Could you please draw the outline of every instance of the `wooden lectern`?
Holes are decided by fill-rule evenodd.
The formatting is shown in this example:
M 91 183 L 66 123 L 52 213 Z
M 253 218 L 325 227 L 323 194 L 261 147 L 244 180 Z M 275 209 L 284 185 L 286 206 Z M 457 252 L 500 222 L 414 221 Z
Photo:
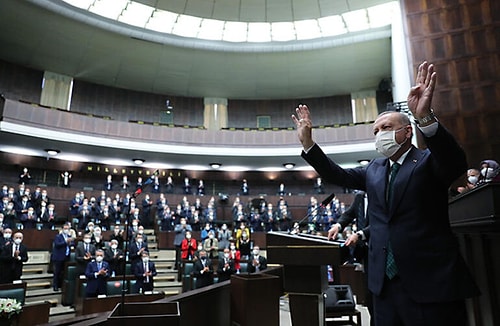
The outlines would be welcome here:
M 293 326 L 325 325 L 323 293 L 327 290 L 328 286 L 327 270 L 326 265 L 332 265 L 337 266 L 341 264 L 340 242 L 329 241 L 324 237 L 303 234 L 295 235 L 277 232 L 267 233 L 267 243 L 266 247 L 268 264 L 283 264 L 283 277 L 284 291 L 288 293 L 291 317 Z
M 464 257 L 481 291 L 481 296 L 467 300 L 468 322 L 469 326 L 500 325 L 500 277 L 500 261 L 498 257 L 500 253 L 500 183 L 487 183 L 453 198 L 449 204 L 449 214 L 451 227 L 457 237 Z

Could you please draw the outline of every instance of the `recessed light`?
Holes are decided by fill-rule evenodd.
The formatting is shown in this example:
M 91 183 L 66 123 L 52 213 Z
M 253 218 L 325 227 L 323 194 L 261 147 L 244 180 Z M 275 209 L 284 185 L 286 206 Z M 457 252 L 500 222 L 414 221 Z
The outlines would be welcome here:
M 45 149 L 45 151 L 46 151 L 48 155 L 53 156 L 55 156 L 60 153 L 60 150 L 54 149 Z
M 216 169 L 220 168 L 222 165 L 221 163 L 214 163 L 216 162 L 212 163 L 209 164 L 211 168 Z
M 146 161 L 143 159 L 136 158 L 132 160 L 136 165 L 141 165 Z
M 369 164 L 370 160 L 364 159 L 360 160 L 358 160 L 358 162 L 361 166 L 365 166 Z
M 290 163 L 284 163 L 283 166 L 287 169 L 291 169 L 295 167 L 295 163 L 294 163 L 288 162 Z

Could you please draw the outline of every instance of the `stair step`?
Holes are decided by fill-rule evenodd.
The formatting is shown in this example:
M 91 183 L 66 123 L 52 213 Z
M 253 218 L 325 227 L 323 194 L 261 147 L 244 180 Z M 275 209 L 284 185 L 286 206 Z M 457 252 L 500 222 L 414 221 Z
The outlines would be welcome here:
M 44 273 L 44 270 L 46 270 L 42 267 L 23 267 L 23 271 L 22 269 L 23 275 L 30 274 L 40 274 Z
M 49 281 L 41 281 L 39 282 L 28 282 L 27 285 L 27 289 L 40 288 L 47 288 L 51 287 L 51 282 Z
M 38 281 L 44 279 L 50 279 L 50 281 L 53 277 L 53 274 L 46 273 L 34 274 L 24 274 L 24 271 L 23 274 L 21 277 L 21 278 L 23 281 L 34 280 Z M 28 282 L 28 286 L 29 284 L 31 282 Z
M 48 299 L 44 300 L 40 300 L 26 301 L 27 306 L 28 305 L 32 305 L 36 304 L 45 303 L 47 302 L 50 303 L 51 307 L 56 307 L 58 305 L 59 301 L 60 300 L 54 299 Z
M 161 281 L 176 281 L 177 279 L 177 275 L 162 275 L 158 274 L 158 275 L 154 277 L 154 278 L 156 284 L 156 280 Z
M 154 288 L 160 288 L 164 287 L 165 288 L 182 287 L 182 282 L 172 281 L 159 281 L 157 282 L 155 278 L 154 284 Z
M 71 307 L 59 305 L 55 306 L 50 308 L 50 315 L 51 317 L 54 316 L 70 314 L 74 314 L 75 313 L 75 309 Z

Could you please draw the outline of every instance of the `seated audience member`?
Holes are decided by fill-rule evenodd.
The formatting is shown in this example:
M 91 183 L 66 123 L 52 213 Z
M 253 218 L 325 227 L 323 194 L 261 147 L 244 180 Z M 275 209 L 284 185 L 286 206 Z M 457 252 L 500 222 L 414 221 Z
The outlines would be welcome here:
M 260 249 L 258 246 L 254 246 L 252 254 L 251 261 L 249 264 L 248 269 L 250 273 L 252 273 L 260 271 L 267 269 L 267 259 L 264 257 L 260 255 Z
M 239 275 L 240 269 L 241 254 L 240 252 L 236 247 L 235 242 L 232 238 L 230 241 L 229 249 L 230 249 L 230 257 L 234 262 L 234 266 L 237 274 L 238 273 Z
M 222 258 L 219 259 L 218 265 L 217 274 L 219 281 L 220 282 L 225 281 L 230 279 L 231 275 L 235 273 L 236 271 L 234 264 L 234 260 L 231 259 L 230 252 L 229 248 L 225 248 L 223 254 Z
M 208 234 L 208 238 L 203 242 L 203 246 L 204 250 L 208 253 L 208 257 L 212 259 L 217 259 L 219 255 L 218 254 L 218 241 L 215 237 L 214 232 L 212 229 Z
M 485 160 L 481 162 L 480 167 L 480 178 L 479 182 L 481 183 L 496 182 L 500 181 L 500 175 L 499 177 L 500 168 L 499 164 L 496 161 L 492 160 Z
M 1 276 L 0 283 L 11 283 L 16 280 L 20 280 L 22 275 L 23 264 L 28 261 L 28 252 L 26 247 L 23 243 L 22 245 L 23 235 L 21 232 L 16 232 L 13 236 L 13 241 L 8 244 L 9 245 L 4 246 L 0 254 L 1 265 Z
M 134 272 L 133 268 L 134 269 L 137 263 L 141 261 L 142 254 L 144 251 L 148 251 L 148 245 L 143 240 L 142 234 L 137 234 L 134 240 L 130 243 L 129 248 L 129 259 L 131 263 L 132 274 Z
M 475 188 L 477 185 L 480 178 L 480 173 L 479 169 L 471 168 L 467 170 L 467 177 L 466 184 L 467 185 L 456 188 L 458 193 L 463 193 L 470 190 Z
M 85 271 L 85 275 L 87 280 L 86 293 L 86 297 L 96 297 L 99 295 L 103 295 L 107 294 L 107 288 L 106 284 L 108 279 L 110 275 L 110 268 L 108 262 L 104 261 L 104 251 L 101 249 L 97 249 L 95 255 L 95 260 L 88 263 Z
M 124 271 L 125 256 L 123 250 L 119 246 L 118 240 L 114 239 L 110 241 L 110 246 L 104 250 L 104 258 L 106 262 L 108 262 L 110 270 L 110 275 L 113 277 L 117 275 L 123 275 Z
M 225 222 L 218 231 L 217 235 L 218 245 L 220 250 L 222 250 L 229 247 L 229 241 L 232 237 L 232 231 L 228 229 L 227 225 Z
M 58 292 L 63 283 L 64 269 L 65 262 L 69 260 L 71 249 L 74 245 L 75 238 L 71 236 L 70 231 L 70 223 L 65 223 L 60 233 L 56 235 L 52 245 L 51 262 L 53 265 L 53 290 Z
M 195 252 L 196 252 L 197 248 L 197 243 L 195 239 L 192 236 L 191 232 L 187 231 L 183 240 L 181 244 L 181 259 L 184 260 L 193 260 Z
M 144 293 L 148 291 L 153 291 L 154 286 L 154 282 L 153 277 L 157 275 L 157 270 L 156 272 L 155 264 L 150 260 L 148 251 L 143 251 L 141 254 L 141 260 L 137 261 L 134 268 L 134 274 L 136 278 L 136 288 L 139 293 Z
M 91 243 L 91 233 L 86 233 L 83 237 L 83 241 L 79 241 L 77 245 L 75 250 L 76 268 L 77 275 L 82 275 L 85 273 L 87 265 L 93 258 L 95 255 L 96 249 L 95 245 Z
M 207 257 L 207 253 L 204 249 L 199 252 L 199 259 L 194 262 L 193 270 L 193 274 L 196 279 L 195 286 L 197 289 L 206 286 L 213 284 L 213 270 L 212 261 Z

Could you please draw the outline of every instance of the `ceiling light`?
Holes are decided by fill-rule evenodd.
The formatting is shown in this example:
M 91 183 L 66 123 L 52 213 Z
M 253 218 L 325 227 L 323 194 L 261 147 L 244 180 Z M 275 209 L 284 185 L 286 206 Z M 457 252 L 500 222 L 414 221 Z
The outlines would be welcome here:
M 55 156 L 60 153 L 60 150 L 54 149 L 45 149 L 45 151 L 46 151 L 48 155 L 53 156 Z
M 287 169 L 291 169 L 295 167 L 295 163 L 284 163 L 283 166 Z
M 222 165 L 221 163 L 211 163 L 209 164 L 211 168 L 216 169 L 220 168 Z
M 358 160 L 358 163 L 362 166 L 364 166 L 369 165 L 367 164 L 371 161 L 367 159 L 361 159 L 363 160 Z
M 143 159 L 136 158 L 132 160 L 136 165 L 141 165 L 146 161 Z

